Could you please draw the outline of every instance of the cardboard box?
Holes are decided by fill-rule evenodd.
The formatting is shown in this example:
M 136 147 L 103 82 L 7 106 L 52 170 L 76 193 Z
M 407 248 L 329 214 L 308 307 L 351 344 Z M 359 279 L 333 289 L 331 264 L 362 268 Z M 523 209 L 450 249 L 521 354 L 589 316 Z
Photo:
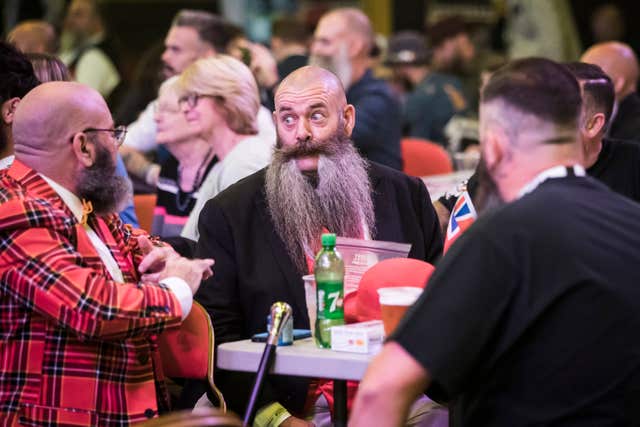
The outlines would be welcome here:
M 384 339 L 384 328 L 381 320 L 375 320 L 364 322 L 340 326 L 335 326 L 331 328 L 331 336 L 332 350 L 339 351 L 361 353 L 377 353 L 381 349 Z

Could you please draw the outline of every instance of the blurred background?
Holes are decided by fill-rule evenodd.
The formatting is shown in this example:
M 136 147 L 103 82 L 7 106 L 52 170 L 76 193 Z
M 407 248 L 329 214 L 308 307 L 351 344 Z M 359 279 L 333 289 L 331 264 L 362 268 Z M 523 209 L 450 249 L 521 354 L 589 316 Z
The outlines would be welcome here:
M 161 44 L 174 14 L 181 8 L 195 8 L 208 10 L 223 15 L 231 21 L 243 27 L 250 39 L 268 44 L 270 37 L 272 19 L 278 16 L 295 14 L 306 22 L 312 30 L 321 14 L 334 6 L 353 5 L 360 7 L 369 15 L 377 32 L 384 37 L 402 30 L 424 30 L 430 22 L 435 22 L 449 15 L 462 16 L 473 29 L 474 41 L 478 47 L 501 53 L 508 52 L 509 45 L 508 23 L 523 7 L 518 4 L 530 2 L 503 0 L 372 0 L 350 1 L 302 0 L 105 0 L 101 2 L 103 17 L 111 35 L 120 42 L 120 64 L 125 82 L 131 80 L 142 53 L 147 52 L 156 44 Z M 615 39 L 627 42 L 638 52 L 640 45 L 640 30 L 633 21 L 640 10 L 640 2 L 633 0 L 566 0 L 570 12 L 562 11 L 558 26 L 576 27 L 580 52 L 597 40 Z M 3 36 L 17 23 L 26 19 L 45 19 L 62 31 L 65 12 L 71 0 L 2 0 L 0 30 Z M 552 3 L 565 4 L 565 0 L 551 0 Z

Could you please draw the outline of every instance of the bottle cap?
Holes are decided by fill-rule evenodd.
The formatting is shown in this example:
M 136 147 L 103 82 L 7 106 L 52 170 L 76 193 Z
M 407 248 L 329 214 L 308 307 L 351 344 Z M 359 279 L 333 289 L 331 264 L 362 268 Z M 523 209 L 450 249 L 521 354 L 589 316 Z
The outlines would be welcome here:
M 321 237 L 321 242 L 322 246 L 335 246 L 336 244 L 336 234 L 332 233 L 323 233 Z

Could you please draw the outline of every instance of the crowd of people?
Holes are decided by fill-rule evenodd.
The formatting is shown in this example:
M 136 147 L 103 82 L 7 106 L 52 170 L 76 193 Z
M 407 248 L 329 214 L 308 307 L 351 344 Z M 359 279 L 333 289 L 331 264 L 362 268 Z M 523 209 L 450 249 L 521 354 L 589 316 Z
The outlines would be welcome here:
M 640 325 L 640 274 L 635 267 L 640 260 L 640 107 L 636 90 L 640 69 L 633 48 L 617 40 L 601 41 L 586 49 L 578 61 L 536 56 L 491 59 L 478 50 L 463 19 L 454 15 L 428 27 L 427 35 L 409 30 L 392 35 L 382 52 L 369 17 L 360 9 L 345 6 L 324 12 L 313 31 L 291 16 L 274 21 L 271 48 L 248 40 L 241 28 L 204 10 L 179 10 L 168 29 L 160 56 L 163 80 L 128 127 L 114 121 L 116 108 L 130 93 L 123 80 L 116 42 L 110 38 L 95 0 L 73 0 L 68 7 L 63 38 L 45 21 L 20 22 L 0 45 L 0 307 L 0 426 L 128 426 L 175 410 L 220 404 L 201 381 L 164 378 L 158 336 L 178 329 L 197 301 L 211 315 L 217 345 L 248 338 L 263 331 L 271 303 L 285 300 L 292 308 L 294 328 L 310 329 L 302 276 L 313 273 L 313 260 L 326 230 L 348 238 L 409 243 L 408 257 L 435 265 L 424 291 L 371 363 L 362 382 L 348 383 L 350 426 L 541 425 L 640 426 L 640 348 L 634 340 Z M 447 129 L 460 118 L 472 120 L 478 138 L 463 148 L 480 152 L 480 163 L 460 194 L 449 193 L 433 201 L 422 179 L 402 173 L 401 138 L 411 135 L 452 149 Z M 259 397 L 254 425 L 261 427 L 330 426 L 333 418 L 333 383 L 327 379 L 269 376 Z M 217 370 L 214 378 L 232 412 L 244 413 L 254 379 L 250 374 Z M 480 217 L 449 248 L 450 217 L 461 197 L 468 197 Z M 143 189 L 157 195 L 150 230 L 140 230 L 133 206 L 133 191 Z

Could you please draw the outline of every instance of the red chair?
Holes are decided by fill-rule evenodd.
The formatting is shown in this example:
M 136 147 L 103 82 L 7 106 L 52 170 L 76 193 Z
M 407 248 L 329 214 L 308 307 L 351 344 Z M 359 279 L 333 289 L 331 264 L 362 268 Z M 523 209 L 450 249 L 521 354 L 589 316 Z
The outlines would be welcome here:
M 391 258 L 380 262 L 372 266 L 364 273 L 358 286 L 358 290 L 347 295 L 344 302 L 345 322 L 350 323 L 381 319 L 381 311 L 377 289 L 385 287 L 407 286 L 424 288 L 434 269 L 432 265 L 426 262 L 409 258 Z
M 213 377 L 214 373 L 214 353 L 215 341 L 213 328 L 211 320 L 205 309 L 198 303 L 194 301 L 191 310 L 182 323 L 179 329 L 166 332 L 159 336 L 159 348 L 162 367 L 165 376 L 173 378 L 206 379 L 212 391 L 218 400 L 222 411 L 226 413 L 226 403 L 221 393 L 214 383 Z
M 453 165 L 451 159 L 445 149 L 441 146 L 425 139 L 413 138 L 404 138 L 401 142 L 401 151 L 403 162 L 403 171 L 407 174 L 412 176 L 421 177 L 431 175 L 444 174 L 453 172 Z
M 138 194 L 134 196 L 134 207 L 140 228 L 151 234 L 151 230 L 153 221 L 153 214 L 157 199 L 157 194 Z

